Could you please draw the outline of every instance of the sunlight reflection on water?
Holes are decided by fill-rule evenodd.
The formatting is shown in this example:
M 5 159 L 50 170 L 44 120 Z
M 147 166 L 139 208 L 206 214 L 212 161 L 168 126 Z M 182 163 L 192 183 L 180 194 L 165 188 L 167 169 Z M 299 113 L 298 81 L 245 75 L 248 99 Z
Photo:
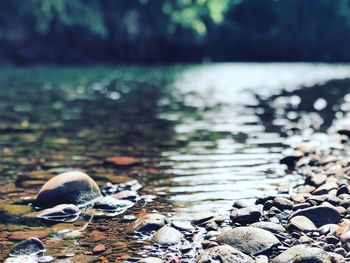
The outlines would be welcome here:
M 169 191 L 172 198 L 178 205 L 175 217 L 181 218 L 198 217 L 207 214 L 226 213 L 236 198 L 252 198 L 258 196 L 275 193 L 278 184 L 295 181 L 299 179 L 294 175 L 285 175 L 283 168 L 278 164 L 284 145 L 280 130 L 266 131 L 265 123 L 255 113 L 263 113 L 264 109 L 259 108 L 255 93 L 265 98 L 279 92 L 283 89 L 289 91 L 325 82 L 330 79 L 341 79 L 350 76 L 350 66 L 346 65 L 313 64 L 299 63 L 273 63 L 269 64 L 249 63 L 230 63 L 193 67 L 180 74 L 173 85 L 178 98 L 184 100 L 186 105 L 195 107 L 199 113 L 200 119 L 193 116 L 184 116 L 182 112 L 161 115 L 162 119 L 181 120 L 175 127 L 178 139 L 191 142 L 186 147 L 174 152 L 166 152 L 162 154 L 168 159 L 163 165 L 170 167 L 166 172 L 174 175 L 170 187 L 167 181 L 161 181 L 158 189 Z M 300 97 L 294 96 L 287 103 L 300 103 Z M 281 101 L 275 103 L 286 103 Z

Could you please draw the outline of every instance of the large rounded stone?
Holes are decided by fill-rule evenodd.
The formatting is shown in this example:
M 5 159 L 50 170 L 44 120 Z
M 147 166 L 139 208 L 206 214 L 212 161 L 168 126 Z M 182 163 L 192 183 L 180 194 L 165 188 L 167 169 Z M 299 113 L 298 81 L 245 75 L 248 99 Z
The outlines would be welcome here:
M 85 173 L 77 171 L 70 171 L 58 175 L 52 178 L 42 186 L 37 196 L 35 204 L 36 206 L 46 208 L 55 206 L 59 204 L 74 204 L 79 205 L 84 204 L 96 198 L 101 196 L 100 190 L 95 181 Z
M 166 226 L 164 226 L 158 230 L 155 235 L 153 239 L 154 242 L 160 245 L 165 246 L 169 246 L 179 244 L 181 240 L 182 236 L 181 232 L 180 232 L 176 229 L 172 227 Z
M 226 245 L 222 245 L 220 246 L 216 246 L 208 249 L 204 251 L 197 257 L 196 262 L 197 263 L 211 263 L 215 262 L 226 263 L 254 263 L 255 261 L 250 257 L 238 250 L 230 246 Z
M 299 210 L 292 214 L 290 218 L 292 218 L 298 216 L 304 216 L 311 220 L 315 225 L 316 227 L 320 227 L 327 224 L 336 224 L 340 221 L 341 217 L 340 213 L 338 211 L 335 207 L 330 206 L 320 205 L 321 206 L 316 206 Z
M 317 248 L 306 247 L 302 245 L 298 245 L 288 249 L 276 257 L 271 260 L 271 263 L 306 263 L 310 262 L 315 263 L 331 263 L 331 262 L 330 258 L 326 252 L 321 249 Z
M 277 245 L 280 244 L 279 240 L 270 232 L 266 230 L 254 227 L 238 227 L 233 229 L 229 228 L 225 228 L 221 230 L 217 237 L 216 241 L 220 244 L 227 244 L 238 249 L 244 253 L 251 255 L 257 255 L 264 252 Z

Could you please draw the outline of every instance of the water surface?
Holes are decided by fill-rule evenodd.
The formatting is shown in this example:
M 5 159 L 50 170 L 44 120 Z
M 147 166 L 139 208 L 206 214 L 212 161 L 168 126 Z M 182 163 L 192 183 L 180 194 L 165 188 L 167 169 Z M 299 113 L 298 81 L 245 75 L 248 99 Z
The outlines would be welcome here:
M 318 129 L 325 131 L 335 116 L 341 114 L 341 109 L 337 108 L 344 95 L 349 92 L 348 88 L 322 86 L 315 94 L 315 87 L 308 93 L 309 87 L 335 79 L 347 78 L 350 73 L 350 66 L 324 64 L 234 63 L 204 65 L 161 67 L 73 68 L 2 69 L 0 73 L 0 160 L 1 184 L 6 187 L 15 182 L 16 197 L 34 195 L 45 181 L 27 175 L 34 171 L 42 171 L 54 174 L 71 169 L 83 169 L 101 184 L 112 179 L 116 182 L 125 176 L 139 179 L 148 190 L 164 197 L 164 206 L 178 218 L 198 217 L 210 213 L 226 213 L 235 199 L 248 198 L 275 193 L 279 184 L 297 181 L 297 176 L 285 173 L 284 168 L 278 164 L 288 133 L 282 128 L 289 124 L 307 125 L 320 123 Z M 107 157 L 116 155 L 131 156 L 142 159 L 142 164 L 135 167 L 117 168 L 106 165 L 103 160 Z M 11 195 L 4 191 L 0 198 L 4 200 L 11 199 Z

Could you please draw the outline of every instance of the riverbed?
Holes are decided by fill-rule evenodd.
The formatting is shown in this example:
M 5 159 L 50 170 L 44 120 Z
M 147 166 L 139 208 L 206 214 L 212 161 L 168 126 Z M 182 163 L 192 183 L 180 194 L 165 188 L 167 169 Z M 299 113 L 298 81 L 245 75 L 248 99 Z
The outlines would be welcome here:
M 68 68 L 39 68 L 1 69 L 0 74 L 0 139 L 1 203 L 25 203 L 34 196 L 50 175 L 76 169 L 85 171 L 102 186 L 107 182 L 117 183 L 136 178 L 143 186 L 143 194 L 149 197 L 146 202 L 129 213 L 137 214 L 141 211 L 160 210 L 175 219 L 188 219 L 199 218 L 209 214 L 227 214 L 234 200 L 252 198 L 276 193 L 279 186 L 295 184 L 299 179 L 298 175 L 288 172 L 279 162 L 283 152 L 289 145 L 289 130 L 299 128 L 306 134 L 308 129 L 326 131 L 335 119 L 341 119 L 347 109 L 340 107 L 350 91 L 350 87 L 334 84 L 329 80 L 344 79 L 350 77 L 350 66 L 341 64 L 277 63 L 224 63 L 216 64 L 159 67 L 132 66 L 120 67 Z M 134 164 L 117 166 L 105 162 L 110 156 L 121 156 L 138 159 Z M 10 219 L 1 217 L 0 222 L 5 230 L 12 223 Z M 26 229 L 28 221 L 18 221 L 15 229 Z M 102 223 L 109 228 L 109 220 Z

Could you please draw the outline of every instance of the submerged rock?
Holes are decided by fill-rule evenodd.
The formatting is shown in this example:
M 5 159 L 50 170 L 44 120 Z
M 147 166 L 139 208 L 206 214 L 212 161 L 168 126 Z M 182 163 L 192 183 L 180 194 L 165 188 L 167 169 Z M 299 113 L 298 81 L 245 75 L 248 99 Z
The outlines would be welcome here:
M 238 249 L 244 253 L 252 255 L 257 255 L 266 251 L 279 244 L 280 244 L 279 240 L 270 232 L 266 230 L 254 227 L 238 227 L 233 229 L 229 228 L 224 228 L 219 234 L 216 241 L 220 244 L 227 244 Z
M 154 242 L 160 245 L 165 246 L 169 246 L 179 244 L 181 240 L 182 236 L 181 232 L 180 232 L 176 229 L 172 227 L 166 226 L 164 226 L 158 230 L 155 235 L 153 239 Z
M 43 244 L 42 243 L 38 238 L 29 238 L 17 244 L 16 246 L 12 248 L 9 254 L 11 256 L 15 256 L 28 255 L 32 256 L 37 255 L 46 251 Z
M 50 208 L 40 211 L 37 215 L 37 217 L 43 219 L 51 221 L 66 222 L 72 222 L 76 221 L 81 213 L 80 209 L 75 205 L 73 204 L 61 204 L 63 205 L 58 205 L 52 208 Z
M 331 263 L 330 257 L 328 256 L 326 252 L 319 248 L 316 248 L 306 247 L 302 245 L 298 245 L 288 249 L 276 257 L 271 260 L 271 263 L 292 263 L 290 262 L 299 263 L 309 262 L 318 263 Z
M 225 263 L 253 263 L 255 262 L 252 258 L 238 250 L 228 245 L 222 245 L 220 246 L 216 246 L 208 249 L 204 251 L 197 257 L 196 262 L 197 263 L 212 263 L 216 262 Z
M 72 204 L 81 205 L 91 201 L 101 196 L 101 193 L 95 181 L 85 173 L 77 171 L 72 171 L 60 174 L 52 178 L 42 186 L 37 196 L 35 204 L 36 206 L 45 208 L 52 207 L 59 204 Z

